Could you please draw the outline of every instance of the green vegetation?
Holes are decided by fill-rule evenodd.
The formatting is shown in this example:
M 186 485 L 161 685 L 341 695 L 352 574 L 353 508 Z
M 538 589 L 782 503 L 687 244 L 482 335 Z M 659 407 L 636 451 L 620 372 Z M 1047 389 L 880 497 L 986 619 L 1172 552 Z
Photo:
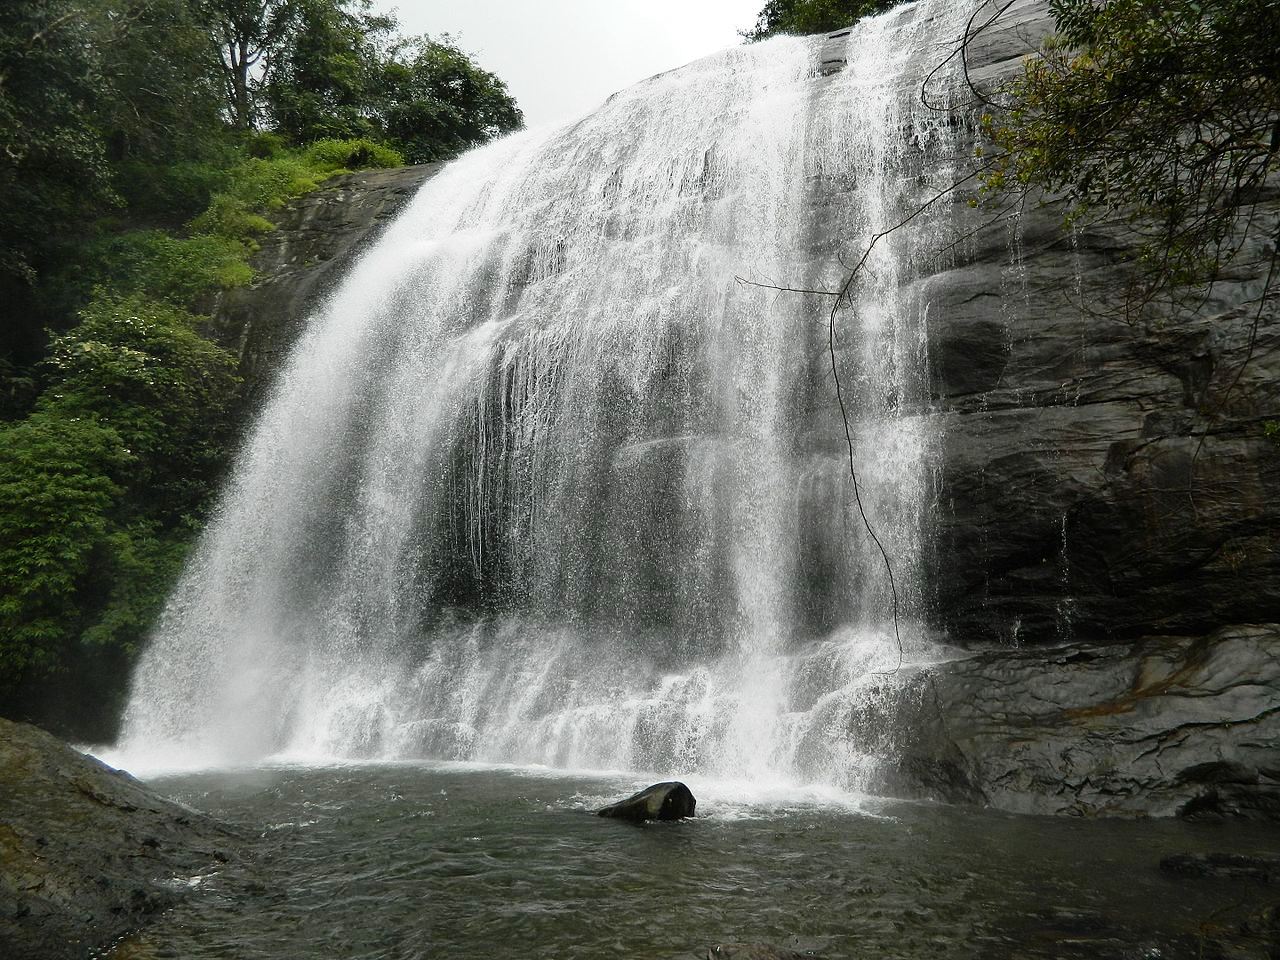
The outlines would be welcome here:
M 233 356 L 195 333 L 196 316 L 141 297 L 118 299 L 103 297 L 86 307 L 80 326 L 55 341 L 42 369 L 47 385 L 30 416 L 0 431 L 0 696 L 17 708 L 39 711 L 58 708 L 53 692 L 69 678 L 78 688 L 96 673 L 101 700 L 79 705 L 82 720 L 97 720 L 121 693 L 120 673 L 157 614 L 203 516 L 235 432 L 238 379 Z
M 1010 90 L 1011 108 L 985 117 L 985 130 L 998 148 L 985 175 L 985 188 L 990 194 L 1035 187 L 1065 198 L 1071 219 L 1106 217 L 1122 219 L 1134 231 L 1137 250 L 1134 303 L 1141 304 L 1210 282 L 1241 252 L 1245 231 L 1280 151 L 1280 4 L 1265 0 L 1051 0 L 1058 31 Z
M 201 512 L 222 467 L 225 448 L 233 436 L 237 378 L 233 356 L 197 335 L 192 314 L 140 298 L 98 300 L 87 307 L 78 328 L 55 341 L 46 366 L 49 383 L 30 416 L 4 430 L 0 442 L 0 531 L 0 586 L 0 656 L 6 664 L 39 670 L 55 669 L 76 642 L 135 644 L 162 596 L 149 596 L 136 580 L 155 580 L 155 564 L 174 558 L 175 534 L 189 530 Z M 109 575 L 112 570 L 131 573 L 129 578 Z
M 905 0 L 768 0 L 760 12 L 755 26 L 742 34 L 747 41 L 756 41 L 778 34 L 807 34 L 828 32 L 845 28 L 865 17 L 891 9 Z
M 394 38 L 394 20 L 333 8 L 304 19 L 294 44 L 272 69 L 263 91 L 278 130 L 297 143 L 329 138 L 362 138 L 389 143 L 411 163 L 444 160 L 522 125 L 522 115 L 499 78 L 480 69 L 448 38 Z
M 521 115 L 504 86 L 446 38 L 399 38 L 394 18 L 371 15 L 367 0 L 14 0 L 0 5 L 0 302 L 5 312 L 0 343 L 0 714 L 38 720 L 81 738 L 109 736 L 133 653 L 149 631 L 209 510 L 243 417 L 235 356 L 198 333 L 218 291 L 252 282 L 251 257 L 277 210 L 338 172 L 449 157 L 521 125 Z
M 371 167 L 393 167 L 403 164 L 403 158 L 391 148 L 365 140 L 339 141 L 326 139 L 301 150 L 281 151 L 268 158 L 248 157 L 226 171 L 222 188 L 213 194 L 206 209 L 190 221 L 183 235 L 147 228 L 108 233 L 85 246 L 86 261 L 74 266 L 76 282 L 89 291 L 99 286 L 121 293 L 142 294 L 189 309 L 198 309 L 214 290 L 245 285 L 253 279 L 249 259 L 257 246 L 255 238 L 275 228 L 269 217 L 289 200 L 315 189 L 333 174 Z

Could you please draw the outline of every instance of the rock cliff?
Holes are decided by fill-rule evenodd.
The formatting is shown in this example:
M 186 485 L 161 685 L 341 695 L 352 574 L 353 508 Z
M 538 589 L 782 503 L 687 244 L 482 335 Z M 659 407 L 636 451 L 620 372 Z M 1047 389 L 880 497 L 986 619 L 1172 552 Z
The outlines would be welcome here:
M 1132 317 L 1125 307 L 1130 249 L 1120 225 L 1101 221 L 1069 232 L 1051 196 L 1025 206 L 1018 217 L 984 224 L 982 210 L 956 209 L 956 233 L 971 236 L 945 268 L 927 278 L 931 391 L 922 414 L 936 419 L 943 441 L 938 465 L 933 554 L 927 572 L 934 621 L 951 642 L 978 653 L 911 674 L 896 687 L 885 718 L 894 729 L 886 787 L 892 791 L 973 800 L 1021 812 L 1279 816 L 1280 765 L 1274 753 L 1280 704 L 1280 628 L 1265 625 L 1280 611 L 1280 450 L 1263 425 L 1280 417 L 1280 341 L 1274 302 L 1258 307 L 1280 215 L 1280 188 L 1260 204 L 1243 260 L 1193 306 L 1153 306 Z M 1043 3 L 1023 2 L 969 49 L 971 78 L 986 85 L 1000 79 L 1050 26 Z
M 1079 815 L 1138 815 L 1280 819 L 1280 763 L 1274 747 L 1280 740 L 1280 625 L 1224 628 L 1202 637 L 1154 636 L 1129 644 L 1072 643 L 1050 649 L 992 650 L 910 673 L 885 685 L 885 698 L 871 701 L 857 726 L 877 739 L 886 762 L 880 787 L 887 792 L 985 804 L 1020 813 Z
M 1280 730 L 1280 627 L 1269 625 L 1280 615 L 1280 446 L 1266 434 L 1265 423 L 1280 419 L 1280 339 L 1273 306 L 1257 308 L 1280 208 L 1280 189 L 1260 207 L 1249 254 L 1193 308 L 1153 308 L 1131 317 L 1124 308 L 1129 248 L 1118 224 L 1100 222 L 1068 232 L 1053 197 L 1027 204 L 1018 216 L 985 223 L 986 211 L 954 203 L 955 234 L 966 238 L 918 282 L 930 303 L 927 343 L 929 383 L 913 414 L 931 419 L 938 438 L 932 544 L 926 562 L 926 617 L 961 654 L 948 662 L 903 671 L 855 724 L 855 737 L 878 742 L 887 760 L 883 790 L 969 801 L 1025 812 L 1280 816 L 1280 763 L 1271 755 Z M 257 258 L 262 281 L 220 303 L 214 329 L 240 348 L 247 374 L 259 385 L 309 309 L 361 246 L 434 169 L 424 167 L 343 177 L 291 208 Z M 987 88 L 1009 74 L 1052 26 L 1044 2 L 1018 0 L 968 47 L 968 76 Z M 819 71 L 828 78 L 843 68 L 836 37 Z M 836 436 L 830 406 L 812 411 L 818 433 Z M 975 103 L 950 118 L 960 128 L 975 129 Z
M 251 262 L 257 278 L 250 286 L 224 292 L 214 304 L 209 332 L 213 338 L 238 352 L 251 399 L 259 397 L 268 384 L 280 359 L 289 349 L 305 321 L 383 227 L 413 196 L 419 187 L 440 169 L 441 164 L 425 164 L 386 170 L 372 170 L 336 176 L 312 192 L 288 204 L 275 217 L 276 229 L 265 236 Z

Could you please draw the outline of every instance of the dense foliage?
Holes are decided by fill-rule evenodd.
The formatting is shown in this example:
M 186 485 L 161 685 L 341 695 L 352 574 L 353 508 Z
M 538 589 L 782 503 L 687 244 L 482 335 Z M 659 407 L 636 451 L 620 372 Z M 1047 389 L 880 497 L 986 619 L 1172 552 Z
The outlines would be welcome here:
M 904 0 L 768 0 L 760 12 L 755 26 L 742 34 L 747 40 L 756 41 L 778 34 L 807 34 L 828 32 L 845 28 L 867 16 L 882 12 L 898 5 Z
M 77 736 L 108 735 L 131 657 L 157 615 L 208 510 L 242 418 L 235 357 L 199 334 L 217 291 L 252 281 L 251 256 L 277 208 L 340 171 L 446 158 L 521 124 L 520 113 L 500 80 L 478 67 L 448 39 L 399 38 L 394 18 L 371 15 L 367 0 L 10 0 L 0 5 L 0 412 L 0 714 L 38 719 Z
M 1012 108 L 985 118 L 986 129 L 998 147 L 985 181 L 988 192 L 1036 186 L 1065 197 L 1073 217 L 1120 216 L 1135 230 L 1138 248 L 1137 303 L 1210 280 L 1235 257 L 1267 178 L 1276 169 L 1280 133 L 1280 3 L 1261 0 L 1051 0 L 1059 31 L 1039 57 L 1027 60 L 1024 73 L 1010 91 Z
M 195 333 L 196 318 L 178 309 L 141 298 L 101 299 L 86 307 L 80 326 L 56 340 L 45 366 L 49 383 L 30 416 L 0 431 L 0 698 L 21 709 L 51 696 L 50 675 L 99 673 L 104 700 L 79 706 L 86 715 L 110 706 L 119 689 L 116 674 L 142 639 L 174 579 L 219 474 L 234 431 L 237 379 L 233 356 Z
M 478 67 L 448 39 L 400 38 L 394 18 L 369 14 L 368 0 L 12 0 L 0 6 L 0 300 L 10 306 L 0 345 L 0 368 L 20 377 L 46 347 L 45 329 L 65 330 L 85 301 L 84 285 L 58 283 L 61 266 L 81 263 L 122 225 L 179 228 L 225 185 L 230 171 L 262 145 L 262 131 L 275 135 L 280 146 L 300 148 L 322 139 L 366 139 L 414 162 L 445 159 L 522 124 L 522 116 L 500 79 Z
M 15 0 L 0 6 L 0 302 L 7 306 L 0 355 L 21 367 L 39 358 L 45 326 L 62 327 L 71 321 L 78 305 L 44 282 L 52 268 L 78 259 L 81 246 L 94 235 L 103 216 L 124 209 L 131 199 L 175 198 L 176 181 L 192 178 L 192 169 L 224 160 L 228 146 L 221 135 L 220 104 L 212 71 L 201 53 L 208 46 L 184 0 Z

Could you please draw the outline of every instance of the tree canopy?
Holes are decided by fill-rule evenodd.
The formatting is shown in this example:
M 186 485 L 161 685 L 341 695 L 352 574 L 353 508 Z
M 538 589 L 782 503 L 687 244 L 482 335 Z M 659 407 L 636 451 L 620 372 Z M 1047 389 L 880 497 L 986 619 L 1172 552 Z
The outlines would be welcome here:
M 1028 58 L 1023 74 L 1008 91 L 1008 108 L 987 114 L 983 124 L 997 148 L 984 182 L 989 192 L 1036 187 L 1066 199 L 1072 217 L 1119 216 L 1137 236 L 1140 300 L 1210 281 L 1238 252 L 1280 150 L 1280 5 L 1272 0 L 1050 0 L 1058 31 L 1038 57 Z
M 0 6 L 0 301 L 10 305 L 0 350 L 0 368 L 30 366 L 45 347 L 44 329 L 65 330 L 85 301 L 83 288 L 56 283 L 59 266 L 83 260 L 83 248 L 116 223 L 144 221 L 167 228 L 179 227 L 206 205 L 263 132 L 278 136 L 282 145 L 301 148 L 324 138 L 362 138 L 387 147 L 410 161 L 442 160 L 522 125 L 522 115 L 500 78 L 482 69 L 448 38 L 400 37 L 395 17 L 372 14 L 369 0 L 9 0 Z
M 867 16 L 882 12 L 896 6 L 905 0 L 768 0 L 759 13 L 756 25 L 742 34 L 749 41 L 756 41 L 778 34 L 807 34 L 829 32 L 844 28 Z
M 443 160 L 522 126 L 524 117 L 499 77 L 478 67 L 448 36 L 403 38 L 396 36 L 394 19 L 369 14 L 366 2 L 356 5 L 311 4 L 301 15 L 291 43 L 281 54 L 263 91 L 264 111 L 271 117 L 275 129 L 296 143 L 319 139 L 365 137 L 389 144 L 411 162 Z

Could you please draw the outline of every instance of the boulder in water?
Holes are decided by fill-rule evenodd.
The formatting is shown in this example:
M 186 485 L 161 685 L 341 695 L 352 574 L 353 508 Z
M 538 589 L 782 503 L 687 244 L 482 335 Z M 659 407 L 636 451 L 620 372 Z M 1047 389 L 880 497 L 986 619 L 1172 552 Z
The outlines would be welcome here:
M 680 782 L 672 781 L 655 784 L 615 804 L 606 807 L 598 811 L 599 816 L 639 822 L 653 820 L 672 821 L 695 816 L 696 800 L 687 786 Z

